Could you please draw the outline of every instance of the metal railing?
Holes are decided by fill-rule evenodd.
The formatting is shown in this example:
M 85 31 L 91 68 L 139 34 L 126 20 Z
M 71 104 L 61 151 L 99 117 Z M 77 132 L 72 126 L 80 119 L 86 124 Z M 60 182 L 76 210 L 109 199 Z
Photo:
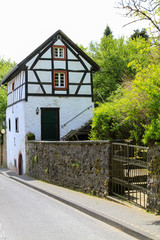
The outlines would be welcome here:
M 91 108 L 93 107 L 91 106 L 88 107 L 78 114 L 64 124 L 60 126 L 63 128 L 69 123 L 78 117 L 85 112 Z
M 146 147 L 132 145 L 128 144 L 118 143 L 112 143 L 112 193 L 117 196 L 134 203 L 144 208 L 146 208 L 147 200 L 147 182 L 148 162 L 148 148 Z

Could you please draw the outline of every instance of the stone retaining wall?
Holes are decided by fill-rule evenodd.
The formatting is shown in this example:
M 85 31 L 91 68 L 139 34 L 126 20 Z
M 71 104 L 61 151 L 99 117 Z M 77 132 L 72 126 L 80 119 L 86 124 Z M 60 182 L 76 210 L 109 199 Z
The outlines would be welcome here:
M 26 174 L 40 180 L 60 186 L 69 188 L 101 197 L 107 197 L 111 192 L 111 169 L 111 141 L 79 141 L 69 142 L 61 141 L 63 142 L 30 141 L 26 141 Z M 148 181 L 147 192 L 147 209 L 160 214 L 160 175 L 156 176 L 151 172 L 151 168 L 149 167 Z M 152 160 L 158 158 L 160 162 L 160 146 L 155 146 L 150 148 L 148 153 L 149 155 L 150 167 Z M 156 169 L 160 168 L 160 164 Z
M 110 171 L 110 153 L 111 145 L 109 141 L 89 141 L 59 142 L 46 142 L 27 141 L 26 144 L 26 173 L 34 178 L 38 179 L 54 184 L 69 188 L 91 194 L 101 197 L 106 197 L 110 190 L 110 184 L 109 177 L 111 176 Z
M 156 145 L 154 146 L 150 146 L 148 154 L 149 156 L 149 163 L 148 176 L 147 181 L 148 179 L 147 193 L 148 197 L 147 202 L 147 210 L 149 210 L 158 214 L 160 214 L 160 145 Z

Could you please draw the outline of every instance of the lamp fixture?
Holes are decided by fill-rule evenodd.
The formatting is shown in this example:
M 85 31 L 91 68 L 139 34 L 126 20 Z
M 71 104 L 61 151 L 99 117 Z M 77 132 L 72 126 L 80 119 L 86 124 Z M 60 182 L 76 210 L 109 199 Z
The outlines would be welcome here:
M 39 113 L 39 108 L 37 106 L 36 111 L 37 116 Z

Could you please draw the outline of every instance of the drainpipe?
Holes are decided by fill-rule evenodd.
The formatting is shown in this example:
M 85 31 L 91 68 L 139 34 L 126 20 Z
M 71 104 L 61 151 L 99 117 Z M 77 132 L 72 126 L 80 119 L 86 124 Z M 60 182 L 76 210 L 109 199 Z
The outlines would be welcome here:
M 2 159 L 3 155 L 2 153 L 3 147 L 2 148 L 3 142 L 3 134 L 1 132 L 1 167 L 3 163 Z

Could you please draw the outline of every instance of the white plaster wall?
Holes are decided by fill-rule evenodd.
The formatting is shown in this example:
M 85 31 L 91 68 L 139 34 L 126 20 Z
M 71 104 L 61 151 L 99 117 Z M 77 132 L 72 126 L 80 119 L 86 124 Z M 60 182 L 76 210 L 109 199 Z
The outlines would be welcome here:
M 26 65 L 29 69 L 30 68 L 38 56 L 37 54 L 36 56 L 31 59 Z
M 80 57 L 86 66 L 89 71 L 91 69 L 91 65 L 81 56 Z
M 87 73 L 83 82 L 84 83 L 91 83 L 91 78 L 90 73 Z
M 49 60 L 39 60 L 35 66 L 34 65 L 34 69 L 51 69 L 51 61 Z
M 19 74 L 8 83 L 7 88 L 8 93 L 12 92 L 12 84 L 14 81 L 14 87 L 15 89 L 24 83 L 25 83 L 25 72 L 23 71 L 22 70 Z
M 69 94 L 75 94 L 75 93 L 77 89 L 78 85 L 70 85 L 69 88 Z
M 83 75 L 83 73 L 79 72 L 81 73 L 77 72 L 69 72 L 69 82 L 72 83 L 80 83 L 80 81 Z
M 18 167 L 18 157 L 20 152 L 22 153 L 23 163 L 23 173 L 25 173 L 25 128 L 24 109 L 24 102 L 20 102 L 15 105 L 11 107 L 7 108 L 6 114 L 7 130 L 7 164 L 9 168 L 14 169 L 14 159 L 16 159 L 17 165 L 17 169 Z M 19 120 L 19 132 L 15 132 L 15 118 L 18 118 Z M 11 131 L 9 131 L 8 125 L 9 121 L 9 117 L 11 120 Z
M 36 108 L 48 108 L 46 107 L 55 108 L 60 108 L 59 115 L 60 113 L 59 119 L 60 117 L 60 138 L 64 137 L 69 131 L 80 128 L 82 126 L 92 118 L 93 114 L 94 103 L 91 100 L 91 98 L 79 97 L 70 97 L 70 98 L 63 96 L 65 97 L 28 97 L 28 102 L 24 102 L 25 112 L 25 133 L 32 132 L 36 135 L 36 140 L 41 140 L 41 110 L 37 116 L 36 113 Z M 76 116 L 76 115 L 81 114 L 79 116 L 78 116 L 73 120 L 67 124 L 66 123 Z M 84 112 L 80 114 L 83 111 L 90 106 L 90 109 L 89 109 Z
M 22 99 L 25 97 L 25 71 L 21 71 L 18 75 L 9 82 L 7 86 L 7 93 L 9 94 L 7 98 L 7 105 L 9 105 Z M 14 81 L 14 89 L 15 89 L 12 93 L 12 84 Z M 20 86 L 22 87 L 19 87 Z
M 80 87 L 79 94 L 91 94 L 91 86 L 89 85 L 83 85 Z
M 43 83 L 43 87 L 47 94 L 52 94 L 52 86 L 50 85 L 44 85 Z
M 51 48 L 50 48 L 40 57 L 43 58 L 51 58 Z
M 57 90 L 56 92 L 56 89 L 54 93 L 57 94 L 66 95 L 67 93 L 67 91 L 62 90 L 64 91 Z
M 66 62 L 61 60 L 62 61 L 54 60 L 54 69 L 66 69 Z
M 11 104 L 12 104 L 12 95 L 11 94 L 7 96 L 7 106 Z
M 52 72 L 48 71 L 36 71 L 36 73 L 37 73 L 39 77 L 42 82 L 51 82 L 52 84 Z
M 28 70 L 28 82 L 38 82 L 36 77 L 33 71 L 32 70 Z
M 48 82 L 46 83 L 51 83 L 52 85 L 52 74 L 51 72 L 41 71 L 36 71 L 41 81 L 41 82 L 45 83 Z M 37 93 L 42 93 L 42 91 L 39 85 L 29 84 L 28 85 L 29 93 L 34 93 L 34 91 Z M 38 81 L 34 73 L 34 72 L 29 70 L 28 73 L 28 83 L 33 82 L 39 83 L 38 82 Z M 45 88 L 47 93 L 52 93 L 52 86 L 47 86 L 43 85 L 44 89 Z
M 73 53 L 69 50 L 67 50 L 68 59 L 76 60 L 77 59 L 78 60 Z
M 44 97 L 29 97 L 27 102 L 23 101 L 16 104 L 11 107 L 7 108 L 6 116 L 7 126 L 7 164 L 9 168 L 14 168 L 14 159 L 16 159 L 18 169 L 18 159 L 19 153 L 22 153 L 23 161 L 23 173 L 25 173 L 25 137 L 28 132 L 32 132 L 36 135 L 36 140 L 41 140 L 41 109 L 38 115 L 36 115 L 37 106 L 40 110 L 40 108 L 60 108 L 59 114 L 60 124 L 60 139 L 64 137 L 66 134 L 72 130 L 78 129 L 91 119 L 93 116 L 93 112 L 94 104 L 91 100 L 91 98 L 81 97 Z M 19 133 L 15 132 L 15 118 L 19 118 Z M 11 131 L 9 131 L 8 127 L 9 117 L 11 120 Z
M 76 62 L 70 61 L 68 63 L 68 69 L 71 70 L 80 70 L 84 71 L 85 70 L 81 63 L 80 62 Z
M 55 45 L 64 46 L 63 42 L 59 39 L 53 44 Z
M 43 92 L 40 85 L 32 84 L 28 84 L 28 93 L 33 94 L 31 93 L 35 94 L 34 93 L 40 94 L 38 93 L 42 94 Z

